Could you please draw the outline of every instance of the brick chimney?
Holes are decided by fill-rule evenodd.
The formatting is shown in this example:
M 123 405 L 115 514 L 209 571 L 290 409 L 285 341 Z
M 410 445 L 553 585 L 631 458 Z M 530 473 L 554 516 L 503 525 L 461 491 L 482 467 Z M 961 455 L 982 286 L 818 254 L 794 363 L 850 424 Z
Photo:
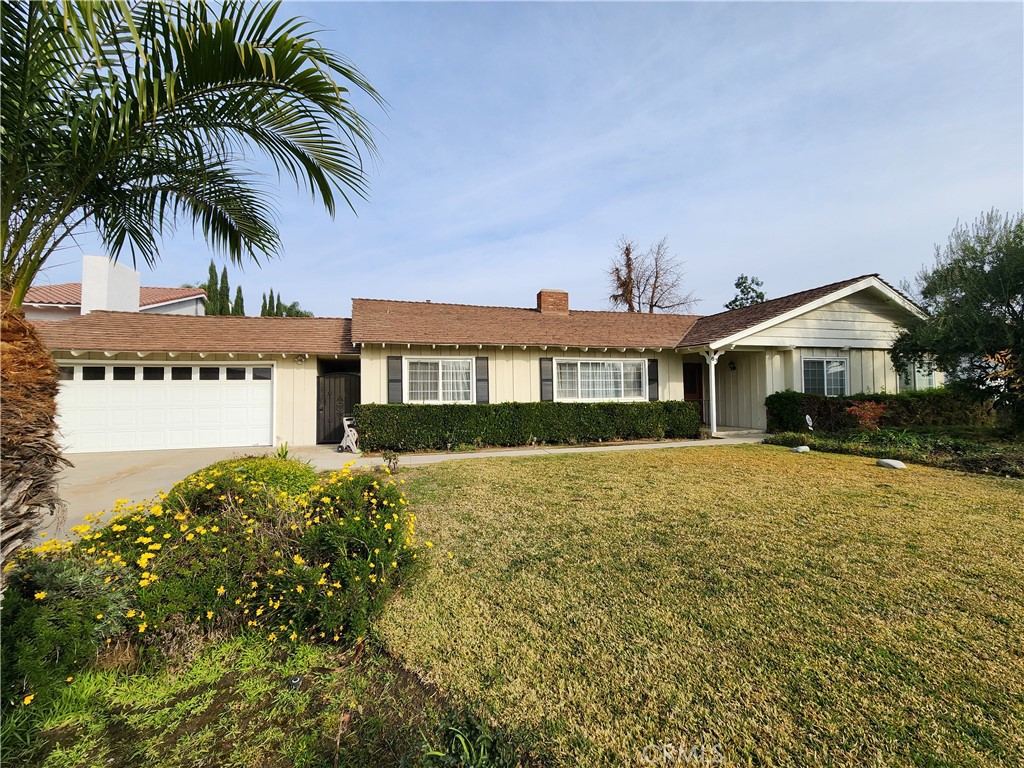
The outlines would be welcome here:
M 568 315 L 569 311 L 569 296 L 567 292 L 561 290 L 551 289 L 541 289 L 537 295 L 537 310 L 543 314 L 551 314 Z

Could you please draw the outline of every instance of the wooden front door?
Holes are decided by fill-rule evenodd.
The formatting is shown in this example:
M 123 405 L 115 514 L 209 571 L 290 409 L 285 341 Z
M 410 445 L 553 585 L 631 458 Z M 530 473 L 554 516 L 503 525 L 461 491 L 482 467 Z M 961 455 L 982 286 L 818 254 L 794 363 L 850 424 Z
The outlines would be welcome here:
M 359 402 L 360 383 L 358 373 L 333 373 L 319 376 L 317 380 L 317 443 L 340 443 L 344 434 L 343 417 L 352 415 L 354 405 Z
M 701 423 L 705 423 L 704 402 L 704 365 L 701 363 L 683 363 L 683 368 L 684 400 L 688 402 L 696 402 L 698 405 Z

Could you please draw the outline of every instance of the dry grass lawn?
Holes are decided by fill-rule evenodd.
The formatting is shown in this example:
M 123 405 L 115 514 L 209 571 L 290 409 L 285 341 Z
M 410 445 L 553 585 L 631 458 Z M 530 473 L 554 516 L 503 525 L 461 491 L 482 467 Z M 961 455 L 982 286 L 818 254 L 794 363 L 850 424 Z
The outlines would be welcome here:
M 876 468 L 870 459 L 822 454 L 796 455 L 781 447 L 741 446 L 452 462 L 404 472 L 423 535 L 435 542 L 430 567 L 389 605 L 380 630 L 389 649 L 455 698 L 486 713 L 547 764 L 563 766 L 666 765 L 651 745 L 732 765 L 953 766 L 1024 764 L 1024 483 L 916 467 L 900 472 Z

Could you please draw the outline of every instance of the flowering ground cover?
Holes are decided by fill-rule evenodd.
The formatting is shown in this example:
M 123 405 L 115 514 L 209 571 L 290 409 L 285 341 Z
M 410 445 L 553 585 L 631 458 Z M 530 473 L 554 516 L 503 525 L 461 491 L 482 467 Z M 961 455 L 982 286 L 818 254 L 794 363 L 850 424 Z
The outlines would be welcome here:
M 975 476 L 923 467 L 886 471 L 864 457 L 791 453 L 783 447 L 742 446 L 444 463 L 404 473 L 421 534 L 436 542 L 430 566 L 387 605 L 378 630 L 388 649 L 452 700 L 483 712 L 544 764 L 559 766 L 651 765 L 1014 766 L 1024 764 L 1024 491 L 1021 480 Z

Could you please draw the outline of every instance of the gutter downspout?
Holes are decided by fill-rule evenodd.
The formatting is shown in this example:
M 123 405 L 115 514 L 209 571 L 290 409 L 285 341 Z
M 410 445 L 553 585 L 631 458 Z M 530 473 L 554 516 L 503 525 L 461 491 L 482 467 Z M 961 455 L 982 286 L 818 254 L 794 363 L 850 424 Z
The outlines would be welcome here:
M 711 437 L 717 437 L 717 418 L 716 395 L 716 378 L 715 373 L 717 361 L 724 350 L 714 350 L 709 348 L 700 352 L 707 362 L 709 373 L 709 426 Z

